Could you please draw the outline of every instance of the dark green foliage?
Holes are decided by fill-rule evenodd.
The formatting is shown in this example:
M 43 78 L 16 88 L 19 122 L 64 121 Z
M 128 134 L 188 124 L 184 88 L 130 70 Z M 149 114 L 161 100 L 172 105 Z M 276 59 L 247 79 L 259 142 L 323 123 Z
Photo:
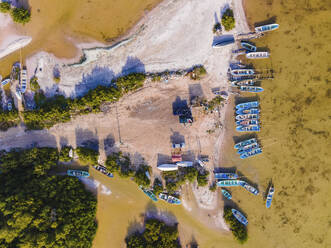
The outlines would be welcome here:
M 145 187 L 149 187 L 150 185 L 150 179 L 147 177 L 146 172 L 148 171 L 150 174 L 151 169 L 152 168 L 146 165 L 141 165 L 137 171 L 135 172 L 134 181 L 139 185 L 141 185 Z
M 157 178 L 155 178 L 153 186 L 153 192 L 157 197 L 159 194 L 159 193 L 163 192 L 163 186 L 162 181 Z
M 224 212 L 224 218 L 226 222 L 230 227 L 235 238 L 240 243 L 244 243 L 247 241 L 248 237 L 247 230 L 246 226 L 242 224 L 234 217 L 232 213 L 231 208 L 227 207 L 225 207 Z
M 183 175 L 183 177 L 184 179 L 189 181 L 190 182 L 194 182 L 197 178 L 198 172 L 196 168 L 194 167 L 190 167 L 184 168 L 186 167 L 182 168 L 181 167 L 181 172 Z
M 69 153 L 72 148 L 73 147 L 67 146 L 63 146 L 61 149 L 59 156 L 59 161 L 64 162 L 68 162 L 72 160 L 72 159 L 69 155 Z
M 37 77 L 33 77 L 30 81 L 30 87 L 32 91 L 36 92 L 40 90 L 40 87 L 38 83 L 38 79 Z
M 11 9 L 11 15 L 13 19 L 14 22 L 20 23 L 24 24 L 29 22 L 31 16 L 29 10 L 27 10 L 23 8 L 15 8 Z
M 225 12 L 222 17 L 222 24 L 224 27 L 226 31 L 228 31 L 234 28 L 235 26 L 235 21 L 234 17 L 233 12 L 229 7 Z
M 210 101 L 207 103 L 208 108 L 207 106 L 208 110 L 213 110 L 218 106 L 225 100 L 224 98 L 220 96 L 217 96 L 215 97 Z
M 114 153 L 107 157 L 106 163 L 105 164 L 107 168 L 108 171 L 113 173 L 117 172 L 119 175 L 120 176 L 126 178 L 134 175 L 134 172 L 131 167 L 131 161 L 129 156 L 126 156 L 121 153 L 123 152 L 117 152 L 119 153 Z
M 0 5 L 0 12 L 5 13 L 9 12 L 11 8 L 11 5 L 7 2 L 1 2 Z
M 157 219 L 150 219 L 145 222 L 145 229 L 143 233 L 136 232 L 135 234 L 126 238 L 126 243 L 128 248 L 135 248 L 139 247 L 143 248 L 147 247 L 150 248 L 180 248 L 181 246 L 178 237 L 178 231 L 177 226 L 168 226 L 163 222 Z
M 64 176 L 49 176 L 48 171 L 53 167 L 57 166 L 58 156 L 57 150 L 52 148 L 35 148 L 28 150 L 20 150 L 2 154 L 0 158 L 0 203 L 0 247 L 23 247 L 46 248 L 75 247 L 84 248 L 92 246 L 92 241 L 95 235 L 97 226 L 95 222 L 96 206 L 96 199 L 91 193 L 86 191 L 84 186 L 77 178 Z
M 144 74 L 134 73 L 117 79 L 112 86 L 107 87 L 105 86 L 99 86 L 94 89 L 89 91 L 85 96 L 73 100 L 62 96 L 57 96 L 47 99 L 41 93 L 35 96 L 35 100 L 38 107 L 36 110 L 25 111 L 23 115 L 26 126 L 30 129 L 38 129 L 49 128 L 58 123 L 70 121 L 73 116 L 91 113 L 97 113 L 101 111 L 101 105 L 106 102 L 117 102 L 124 94 L 142 87 L 146 76 Z
M 77 147 L 75 151 L 77 154 L 79 158 L 79 161 L 84 164 L 89 165 L 94 165 L 98 163 L 98 160 L 99 152 L 89 148 L 83 147 Z
M 214 184 L 210 185 L 209 190 L 213 192 L 215 192 L 217 190 L 217 186 L 216 183 L 212 183 Z
M 5 131 L 12 127 L 16 126 L 20 121 L 18 112 L 14 105 L 13 104 L 13 108 L 11 111 L 7 111 L 5 112 L 0 110 L 0 129 L 1 131 Z M 1 94 L 0 96 L 1 98 Z
M 201 172 L 199 171 L 197 178 L 198 186 L 201 186 L 202 187 L 207 185 L 208 183 L 208 178 L 209 172 L 207 171 Z
M 189 74 L 191 79 L 194 80 L 200 80 L 206 73 L 207 75 L 207 72 L 205 68 L 201 65 L 202 66 L 197 66 L 193 68 L 193 69 Z
M 220 30 L 221 30 L 221 25 L 218 21 L 213 27 L 213 33 L 215 33 Z

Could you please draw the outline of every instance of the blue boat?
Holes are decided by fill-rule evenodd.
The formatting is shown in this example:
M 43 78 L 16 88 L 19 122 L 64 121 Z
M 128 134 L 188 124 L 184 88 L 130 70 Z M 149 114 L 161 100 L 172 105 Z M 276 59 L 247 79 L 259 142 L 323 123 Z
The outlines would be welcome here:
M 259 132 L 260 130 L 260 126 L 258 125 L 250 125 L 248 126 L 238 126 L 236 127 L 236 131 L 241 132 Z
M 263 91 L 265 90 L 261 87 L 253 86 L 240 86 L 240 91 L 249 92 L 258 93 Z
M 258 26 L 260 27 L 255 27 L 255 31 L 258 32 L 266 32 L 275 30 L 279 28 L 279 24 L 267 24 L 269 25 Z
M 256 82 L 256 80 L 254 79 L 246 79 L 242 80 L 236 80 L 231 82 L 231 86 L 235 87 L 242 86 L 253 86 Z
M 147 189 L 143 188 L 144 187 L 140 185 L 139 187 L 152 201 L 157 202 L 158 200 L 157 198 L 152 191 Z
M 239 176 L 235 173 L 215 173 L 215 179 L 221 180 L 230 179 L 237 179 Z
M 2 81 L 1 84 L 3 86 L 4 86 L 10 82 L 12 80 L 8 79 L 6 79 Z
M 240 115 L 247 114 L 259 114 L 260 112 L 261 111 L 257 108 L 252 108 L 248 109 L 238 109 L 236 110 L 236 114 Z
M 216 185 L 219 187 L 228 187 L 237 186 L 241 186 L 241 184 L 243 181 L 235 179 L 233 180 L 222 180 L 217 182 Z
M 269 189 L 266 201 L 266 208 L 270 208 L 271 206 L 272 200 L 275 190 L 274 191 L 274 186 L 271 185 Z
M 241 46 L 245 49 L 251 52 L 255 52 L 257 49 L 255 45 L 249 42 L 245 41 L 241 41 Z
M 230 200 L 232 199 L 232 196 L 230 192 L 224 189 L 221 190 L 223 195 L 224 195 L 224 197 Z
M 243 182 L 241 185 L 241 186 L 251 193 L 255 195 L 258 195 L 259 191 L 255 188 L 247 183 L 248 182 Z
M 236 105 L 236 109 L 242 109 L 257 108 L 259 106 L 259 102 L 257 101 L 251 101 L 253 102 L 249 102 L 238 104 Z
M 249 119 L 245 120 L 240 120 L 236 121 L 236 125 L 239 126 L 246 126 L 255 125 L 259 125 L 259 121 L 256 119 Z
M 245 159 L 251 157 L 262 153 L 262 149 L 261 148 L 257 148 L 252 150 L 251 151 L 242 153 L 240 156 L 241 159 Z
M 259 119 L 259 114 L 246 114 L 242 115 L 238 115 L 234 118 L 237 120 L 241 120 L 252 119 Z
M 235 209 L 232 209 L 233 216 L 241 223 L 246 226 L 247 226 L 248 222 L 246 218 L 242 213 Z
M 177 198 L 164 193 L 160 193 L 159 195 L 159 199 L 160 199 L 167 202 L 167 203 L 176 205 L 180 205 L 181 203 L 180 199 Z
M 255 143 L 258 141 L 254 138 L 246 140 L 236 143 L 234 146 L 235 149 L 240 149 L 238 148 L 244 147 L 251 144 Z
M 67 175 L 70 176 L 81 178 L 79 177 L 85 177 L 85 178 L 89 177 L 89 173 L 87 171 L 77 170 L 67 170 Z
M 97 165 L 93 166 L 93 168 L 105 175 L 111 178 L 115 177 L 114 176 L 113 173 L 109 172 L 108 171 L 106 167 L 100 165 Z
M 241 154 L 245 152 L 249 152 L 253 150 L 254 149 L 259 148 L 259 147 L 258 143 L 254 142 L 256 143 L 253 143 L 249 145 L 242 147 L 239 148 L 237 152 L 239 154 Z

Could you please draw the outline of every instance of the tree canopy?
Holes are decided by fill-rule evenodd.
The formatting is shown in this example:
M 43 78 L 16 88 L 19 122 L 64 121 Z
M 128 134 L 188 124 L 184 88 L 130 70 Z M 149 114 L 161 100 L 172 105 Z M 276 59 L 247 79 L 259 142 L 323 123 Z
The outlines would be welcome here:
M 11 9 L 11 15 L 13 19 L 13 21 L 19 23 L 24 24 L 29 22 L 31 16 L 29 10 L 28 10 L 24 8 L 15 8 Z
M 137 232 L 130 236 L 126 238 L 126 243 L 128 248 L 168 248 L 179 248 L 181 247 L 178 236 L 178 230 L 177 226 L 167 226 L 164 222 L 157 219 L 149 219 L 145 221 L 145 229 L 143 233 Z
M 10 3 L 6 2 L 0 2 L 0 12 L 5 13 L 9 12 L 11 8 L 11 7 Z
M 232 9 L 228 8 L 224 13 L 222 16 L 222 24 L 227 32 L 228 31 L 229 31 L 235 27 L 235 21 L 233 11 Z
M 224 218 L 226 222 L 230 227 L 235 238 L 239 243 L 245 243 L 247 240 L 248 239 L 247 228 L 242 224 L 233 216 L 232 211 L 230 207 L 225 207 L 224 212 Z
M 60 176 L 51 175 L 50 170 L 57 166 L 58 158 L 58 153 L 56 149 L 50 148 L 34 148 L 29 150 L 17 150 L 6 153 L 2 152 L 0 159 L 0 247 L 21 247 L 46 248 L 79 247 L 84 248 L 92 246 L 92 241 L 95 235 L 97 226 L 95 221 L 96 205 L 96 200 L 92 193 L 86 191 L 84 186 L 76 177 Z

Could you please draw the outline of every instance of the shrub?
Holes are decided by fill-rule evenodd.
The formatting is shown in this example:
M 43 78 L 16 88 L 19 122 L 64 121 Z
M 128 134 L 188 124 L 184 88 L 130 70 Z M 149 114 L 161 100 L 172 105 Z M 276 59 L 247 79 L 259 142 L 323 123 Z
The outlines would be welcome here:
M 27 10 L 23 8 L 13 8 L 11 11 L 11 15 L 13 19 L 14 22 L 20 23 L 24 24 L 29 22 L 30 20 L 30 12 Z
M 153 188 L 153 192 L 157 197 L 159 194 L 159 193 L 163 192 L 163 185 L 161 180 L 157 178 L 154 181 Z
M 213 27 L 213 33 L 215 33 L 220 30 L 221 30 L 221 25 L 218 21 Z
M 217 186 L 216 183 L 212 183 L 214 184 L 210 185 L 209 190 L 213 192 L 215 192 L 217 190 Z
M 197 178 L 198 186 L 201 186 L 202 187 L 207 185 L 208 183 L 208 178 L 209 172 L 207 171 L 201 172 L 199 171 Z
M 207 103 L 207 106 L 208 110 L 212 111 L 213 110 L 218 106 L 222 103 L 221 102 L 225 100 L 224 98 L 220 96 L 217 96 L 215 97 L 210 101 Z
M 146 165 L 141 165 L 139 169 L 137 170 L 135 174 L 134 181 L 139 185 L 141 185 L 145 187 L 149 187 L 150 185 L 150 180 L 145 173 L 150 171 L 150 167 Z
M 208 73 L 207 72 L 206 69 L 202 66 L 198 66 L 194 67 L 192 71 L 189 74 L 191 79 L 194 80 L 200 80 L 202 77 L 203 76 Z
M 231 208 L 227 207 L 225 207 L 224 212 L 224 218 L 226 222 L 230 227 L 235 238 L 239 243 L 244 243 L 247 241 L 248 237 L 247 230 L 246 226 L 241 223 L 233 216 Z
M 187 180 L 190 182 L 194 182 L 197 178 L 198 172 L 196 168 L 194 167 L 189 167 L 185 168 L 186 167 L 182 168 L 181 167 L 181 172 L 184 173 L 183 180 L 184 178 L 184 183 L 186 179 Z
M 122 152 L 117 152 L 119 153 L 114 153 L 107 157 L 107 159 L 105 163 L 107 170 L 113 173 L 116 172 L 120 175 L 119 176 L 126 178 L 134 175 L 134 171 L 132 170 L 131 165 L 130 157 L 128 156 L 123 155 Z
M 0 12 L 4 13 L 8 13 L 10 11 L 11 7 L 10 3 L 6 2 L 1 2 L 0 5 Z
M 233 12 L 229 7 L 225 12 L 222 17 L 222 24 L 224 27 L 226 31 L 228 31 L 234 28 L 235 26 L 235 21 L 234 17 Z
M 37 77 L 33 77 L 30 81 L 30 87 L 32 91 L 36 92 L 40 90 L 40 87 L 38 83 L 38 79 Z
M 69 155 L 69 153 L 72 148 L 73 147 L 67 146 L 63 146 L 61 149 L 60 153 L 59 154 L 59 161 L 66 162 L 68 162 L 72 160 L 72 159 Z
M 75 151 L 77 154 L 81 163 L 90 165 L 94 165 L 98 163 L 98 158 L 99 154 L 98 151 L 96 151 L 92 149 L 84 147 L 77 147 Z

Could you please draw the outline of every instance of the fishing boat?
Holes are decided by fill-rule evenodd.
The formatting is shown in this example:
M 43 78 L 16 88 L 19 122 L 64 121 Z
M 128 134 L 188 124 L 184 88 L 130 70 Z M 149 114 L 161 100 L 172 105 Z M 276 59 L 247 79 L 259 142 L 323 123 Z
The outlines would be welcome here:
M 233 87 L 244 86 L 253 86 L 255 84 L 256 80 L 250 79 L 248 80 L 235 81 L 231 82 L 231 84 Z
M 26 90 L 27 84 L 27 71 L 25 67 L 23 67 L 23 69 L 21 71 L 20 79 L 21 89 L 21 93 L 23 93 L 24 94 Z
M 68 176 L 72 176 L 80 178 L 81 177 L 85 177 L 85 178 L 89 177 L 89 173 L 87 171 L 77 170 L 67 170 L 67 174 Z
M 251 59 L 258 59 L 269 58 L 270 55 L 269 52 L 263 51 L 259 51 L 261 52 L 252 52 L 246 53 L 246 58 Z
M 243 154 L 241 153 L 252 151 L 254 149 L 259 148 L 259 144 L 256 142 L 254 143 L 253 143 L 243 147 L 240 147 L 237 151 L 238 154 Z
M 272 201 L 273 196 L 275 191 L 274 188 L 274 187 L 275 186 L 271 185 L 268 192 L 266 202 L 266 208 L 270 208 Z
M 178 165 L 176 164 L 160 164 L 162 165 L 158 165 L 157 168 L 161 171 L 173 171 L 178 170 Z
M 235 147 L 233 148 L 238 149 L 246 146 L 257 142 L 256 138 L 252 138 L 252 139 L 245 140 L 237 143 L 233 146 Z
M 152 191 L 144 188 L 143 187 L 141 184 L 139 187 L 152 201 L 157 202 L 158 200 L 157 198 Z
M 250 151 L 242 153 L 240 156 L 241 159 L 245 159 L 251 157 L 262 153 L 262 149 L 261 148 L 257 148 L 255 149 L 254 149 Z
M 181 162 L 177 162 L 176 165 L 180 167 L 192 167 L 193 166 L 193 162 L 189 161 L 179 161 Z
M 255 188 L 247 183 L 248 182 L 243 182 L 241 185 L 241 186 L 251 193 L 255 195 L 258 195 L 259 191 Z
M 253 102 L 249 102 L 238 104 L 236 105 L 236 109 L 242 109 L 257 108 L 259 106 L 259 102 L 257 101 L 251 101 Z
M 258 26 L 260 27 L 255 27 L 255 31 L 258 32 L 266 32 L 275 30 L 279 28 L 279 24 L 267 24 L 269 25 Z
M 249 109 L 240 109 L 236 110 L 236 114 L 240 115 L 249 114 L 259 114 L 260 112 L 261 111 L 257 108 L 253 108 Z
M 249 42 L 245 41 L 241 41 L 241 46 L 245 49 L 251 52 L 255 52 L 257 50 L 256 46 Z
M 233 180 L 224 180 L 218 181 L 216 185 L 219 187 L 225 187 L 240 186 L 243 181 L 235 179 Z
M 256 119 L 250 119 L 246 120 L 240 120 L 236 121 L 236 125 L 239 126 L 244 126 L 255 125 L 259 125 L 259 121 Z
M 250 125 L 248 126 L 237 126 L 236 129 L 238 132 L 259 132 L 260 130 L 260 126 L 258 125 Z
M 160 193 L 159 195 L 159 199 L 163 200 L 170 204 L 178 205 L 182 204 L 181 203 L 180 199 L 176 198 L 177 197 L 171 196 L 169 195 L 164 193 Z
M 251 119 L 259 119 L 259 114 L 246 114 L 242 115 L 238 115 L 236 116 L 236 120 L 240 120 Z
M 3 86 L 4 86 L 9 83 L 10 83 L 11 80 L 10 79 L 6 79 L 2 81 L 1 84 Z
M 232 209 L 233 216 L 241 223 L 246 226 L 247 226 L 248 222 L 246 218 L 242 213 L 235 209 Z
M 221 190 L 223 195 L 224 195 L 224 197 L 230 200 L 231 198 L 232 200 L 232 196 L 230 192 L 224 189 Z
M 257 93 L 264 91 L 265 90 L 261 87 L 253 86 L 240 86 L 240 91 L 250 92 Z
M 215 173 L 214 175 L 215 179 L 221 180 L 228 179 L 237 179 L 239 176 L 235 173 Z
M 115 177 L 114 176 L 113 173 L 108 172 L 107 168 L 103 166 L 99 165 L 95 165 L 94 167 L 93 165 L 93 168 L 105 175 L 111 178 Z
M 234 76 L 250 76 L 255 74 L 255 71 L 252 69 L 232 69 L 234 70 L 230 70 L 231 75 Z

